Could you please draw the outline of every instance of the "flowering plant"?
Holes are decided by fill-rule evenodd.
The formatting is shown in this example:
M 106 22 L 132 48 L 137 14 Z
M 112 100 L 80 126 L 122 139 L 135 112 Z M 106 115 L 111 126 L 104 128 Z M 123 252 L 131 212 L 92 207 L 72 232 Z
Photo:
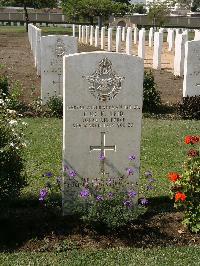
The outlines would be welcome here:
M 197 147 L 200 141 L 200 136 L 194 136 L 188 135 L 190 136 L 186 136 L 184 142 L 188 145 L 192 145 L 187 154 L 188 157 L 184 164 L 183 172 L 181 175 L 177 173 L 173 172 L 168 174 L 168 177 L 173 184 L 171 189 L 173 197 L 175 201 L 175 207 L 184 209 L 184 218 L 183 223 L 193 232 L 200 232 L 200 162 L 199 151 Z
M 12 198 L 18 195 L 21 188 L 25 185 L 24 164 L 22 157 L 22 152 L 26 145 L 25 140 L 24 142 L 23 128 L 25 124 L 19 117 L 16 111 L 8 109 L 9 99 L 5 98 L 6 99 L 0 98 L 0 199 L 5 199 L 12 195 Z
M 80 181 L 80 185 L 77 190 L 77 196 L 73 200 L 72 208 L 70 204 L 70 213 L 78 216 L 82 220 L 88 224 L 93 225 L 103 225 L 109 228 L 116 228 L 125 224 L 135 219 L 141 214 L 145 212 L 145 207 L 148 207 L 149 201 L 144 196 L 139 199 L 137 190 L 138 184 L 134 180 L 134 176 L 137 170 L 134 160 L 136 159 L 134 155 L 128 156 L 129 164 L 125 170 L 125 174 L 120 177 L 111 177 L 107 174 L 103 174 L 98 178 L 92 180 L 88 178 L 82 178 Z M 44 188 L 40 190 L 39 197 L 40 202 L 47 203 L 51 193 L 56 189 L 51 185 L 47 183 Z M 64 177 L 70 182 L 78 178 L 76 171 L 65 165 L 64 168 Z M 155 179 L 152 178 L 152 173 L 148 170 L 145 174 L 148 185 L 145 189 L 152 190 Z M 59 177 L 54 185 L 62 189 L 62 179 Z M 106 160 L 105 155 L 99 154 L 99 160 L 100 164 Z M 49 178 L 51 173 L 44 174 Z

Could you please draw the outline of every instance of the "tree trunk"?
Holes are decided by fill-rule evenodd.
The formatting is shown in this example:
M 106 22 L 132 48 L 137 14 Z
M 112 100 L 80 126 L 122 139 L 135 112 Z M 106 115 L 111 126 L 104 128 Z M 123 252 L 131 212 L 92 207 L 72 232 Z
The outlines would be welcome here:
M 98 17 L 98 25 L 101 30 L 103 23 L 103 16 L 101 15 L 99 16 Z
M 26 4 L 24 4 L 25 20 L 26 26 L 26 30 L 28 33 L 28 29 L 29 19 L 28 12 Z
M 93 23 L 93 17 L 91 16 L 89 17 L 90 25 L 93 25 L 94 21 Z

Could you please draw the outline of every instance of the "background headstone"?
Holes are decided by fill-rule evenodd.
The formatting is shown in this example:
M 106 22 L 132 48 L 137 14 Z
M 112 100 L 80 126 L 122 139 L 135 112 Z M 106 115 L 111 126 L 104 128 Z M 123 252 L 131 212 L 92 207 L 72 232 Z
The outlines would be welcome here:
M 69 54 L 73 54 L 77 52 L 77 38 L 64 35 L 50 35 L 41 37 L 41 98 L 44 104 L 50 97 L 55 96 L 62 96 L 63 78 L 63 56 Z
M 185 52 L 184 72 L 183 91 L 183 97 L 190 96 L 200 95 L 200 41 L 191 41 L 186 43 Z

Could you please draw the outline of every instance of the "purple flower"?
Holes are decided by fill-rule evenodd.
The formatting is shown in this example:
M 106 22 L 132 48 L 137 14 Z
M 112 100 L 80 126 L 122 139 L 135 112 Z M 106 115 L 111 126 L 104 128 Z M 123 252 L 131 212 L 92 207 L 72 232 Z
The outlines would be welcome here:
M 45 188 L 43 189 L 41 189 L 39 195 L 39 201 L 44 201 L 48 194 L 48 190 Z
M 146 186 L 147 190 L 154 190 L 154 186 L 148 185 L 147 184 L 147 188 Z
M 136 156 L 134 155 L 130 155 L 129 158 L 130 162 L 131 161 L 136 159 Z
M 90 195 L 89 190 L 85 189 L 86 190 L 83 190 L 80 192 L 80 196 L 84 198 L 86 198 Z
M 136 196 L 138 194 L 134 191 L 129 191 L 128 194 L 130 198 L 132 198 Z
M 132 204 L 130 200 L 126 200 L 123 202 L 124 206 L 125 206 L 129 208 L 133 205 Z
M 132 168 L 128 168 L 127 170 L 127 174 L 130 175 L 134 173 L 134 170 Z
M 60 185 L 62 181 L 62 178 L 60 176 L 56 178 L 56 181 L 58 185 Z
M 64 165 L 64 171 L 68 171 L 69 169 L 67 165 Z
M 149 179 L 148 177 L 148 182 L 151 183 L 156 181 L 156 179 L 150 177 Z
M 109 198 L 112 198 L 113 197 L 113 193 L 111 192 L 109 192 L 108 195 Z
M 145 172 L 145 176 L 148 177 L 152 177 L 152 172 L 148 170 L 148 171 Z
M 141 198 L 139 201 L 142 206 L 147 206 L 149 203 L 148 199 L 144 198 Z
M 103 153 L 100 153 L 99 158 L 100 162 L 101 161 L 105 160 L 105 157 Z
M 45 173 L 43 176 L 46 177 L 52 177 L 54 175 L 50 172 Z
M 103 201 L 103 196 L 102 195 L 98 195 L 96 198 L 97 201 Z
M 68 174 L 69 174 L 70 177 L 74 177 L 78 174 L 73 170 L 69 170 Z

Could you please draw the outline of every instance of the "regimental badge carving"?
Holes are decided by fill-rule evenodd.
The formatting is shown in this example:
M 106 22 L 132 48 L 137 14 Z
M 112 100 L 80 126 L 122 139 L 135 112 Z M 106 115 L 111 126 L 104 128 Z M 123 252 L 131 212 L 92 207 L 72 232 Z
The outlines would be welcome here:
M 65 54 L 66 48 L 65 50 L 65 45 L 62 39 L 60 38 L 58 38 L 56 43 L 55 52 L 55 53 L 57 57 L 61 57 Z
M 112 63 L 107 57 L 102 60 L 99 63 L 98 69 L 90 76 L 83 76 L 83 78 L 86 78 L 91 86 L 89 88 L 90 93 L 98 100 L 101 101 L 108 101 L 115 98 L 116 96 L 120 91 L 122 87 L 122 81 L 126 78 L 118 76 L 115 71 L 112 70 Z

